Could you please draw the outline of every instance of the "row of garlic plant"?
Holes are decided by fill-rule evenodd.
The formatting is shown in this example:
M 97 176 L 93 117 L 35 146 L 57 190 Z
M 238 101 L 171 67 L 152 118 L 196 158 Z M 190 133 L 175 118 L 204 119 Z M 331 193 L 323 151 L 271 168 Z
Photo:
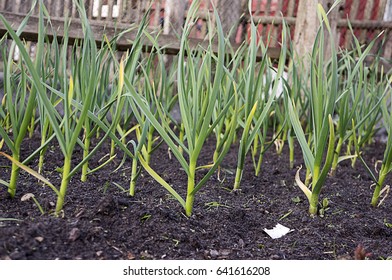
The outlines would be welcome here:
M 37 45 L 37 58 L 34 63 L 30 60 L 28 66 L 21 62 L 16 65 L 13 62 L 12 54 L 18 44 L 17 40 L 12 43 L 8 55 L 4 48 L 2 53 L 4 64 L 4 90 L 6 118 L 7 118 L 5 127 L 0 127 L 0 133 L 4 142 L 10 150 L 12 158 L 16 161 L 12 163 L 10 181 L 6 184 L 11 198 L 15 196 L 17 183 L 20 169 L 16 162 L 20 160 L 20 154 L 22 142 L 25 137 L 34 114 L 36 106 L 37 87 L 32 86 L 29 94 L 28 91 L 29 82 L 26 73 L 26 68 L 28 67 L 33 70 L 37 77 L 43 76 L 41 65 L 42 63 L 44 39 L 43 26 L 43 11 L 40 9 L 39 31 L 40 29 Z M 20 35 L 27 23 L 28 18 L 31 14 L 33 9 L 31 9 L 26 18 L 15 33 L 13 29 L 10 34 L 17 38 Z M 2 20 L 6 27 L 11 28 L 2 15 L 0 15 L 0 19 Z M 12 129 L 12 137 L 7 133 Z M 23 53 L 25 47 L 21 45 Z M 20 81 L 17 84 L 16 80 Z
M 377 122 L 380 110 L 380 105 L 387 97 L 389 84 L 381 79 L 378 85 L 385 88 L 381 92 L 376 85 L 367 83 L 368 76 L 375 82 L 375 75 L 378 70 L 377 59 L 374 66 L 373 73 L 369 73 L 364 63 L 375 43 L 376 38 L 364 48 L 359 43 L 355 37 L 354 52 L 349 54 L 344 51 L 338 54 L 335 47 L 331 47 L 331 57 L 326 60 L 324 46 L 324 32 L 331 34 L 327 14 L 319 4 L 318 12 L 321 24 L 311 53 L 309 79 L 307 83 L 302 83 L 307 87 L 304 91 L 308 104 L 307 110 L 303 111 L 303 108 L 297 108 L 295 98 L 302 94 L 295 93 L 296 87 L 292 87 L 285 93 L 285 104 L 291 124 L 301 148 L 307 172 L 304 183 L 300 178 L 300 168 L 297 172 L 296 182 L 306 196 L 309 202 L 309 214 L 317 214 L 319 203 L 319 197 L 328 175 L 334 175 L 341 160 L 361 158 L 358 135 L 364 140 L 369 138 Z M 348 139 L 352 139 L 355 152 L 347 155 L 341 155 L 341 149 Z M 302 112 L 306 113 L 306 127 L 300 121 Z M 293 75 L 294 84 L 300 76 Z M 293 65 L 294 73 L 298 71 L 294 61 Z M 331 46 L 334 46 L 334 39 L 331 35 Z M 381 186 L 377 182 L 377 187 Z
M 300 64 L 295 61 L 290 66 L 288 79 L 282 78 L 290 47 L 287 28 L 283 24 L 281 53 L 276 70 L 266 54 L 267 47 L 257 37 L 256 25 L 251 21 L 249 42 L 227 57 L 231 46 L 224 36 L 219 17 L 215 11 L 216 25 L 216 34 L 209 33 L 209 47 L 191 50 L 188 39 L 198 7 L 198 1 L 194 1 L 189 10 L 176 62 L 169 71 L 165 66 L 164 53 L 156 38 L 146 31 L 146 16 L 140 25 L 132 48 L 119 63 L 116 58 L 114 42 L 106 41 L 98 50 L 82 4 L 76 1 L 86 38 L 80 47 L 75 45 L 69 74 L 67 67 L 67 22 L 66 20 L 64 41 L 60 43 L 55 40 L 45 49 L 44 7 L 40 9 L 39 38 L 37 46 L 37 57 L 33 62 L 18 36 L 24 25 L 15 33 L 4 18 L 0 17 L 17 47 L 21 50 L 22 60 L 14 66 L 10 53 L 5 61 L 5 75 L 6 101 L 0 112 L 2 116 L 1 137 L 11 151 L 12 170 L 10 182 L 0 181 L 8 187 L 11 196 L 15 195 L 18 171 L 22 168 L 44 181 L 55 191 L 58 197 L 56 208 L 57 215 L 62 209 L 69 181 L 76 172 L 81 172 L 81 180 L 85 181 L 90 170 L 87 162 L 110 136 L 113 149 L 106 164 L 115 156 L 115 148 L 122 150 L 126 158 L 132 158 L 129 194 L 134 195 L 141 166 L 179 202 L 187 215 L 191 215 L 196 194 L 219 167 L 224 157 L 235 141 L 239 140 L 237 169 L 233 189 L 239 189 L 246 157 L 250 151 L 256 175 L 260 175 L 262 156 L 267 148 L 276 142 L 278 153 L 282 151 L 282 144 L 287 140 L 290 151 L 290 168 L 294 166 L 294 139 L 296 138 L 302 150 L 307 171 L 305 183 L 300 180 L 298 171 L 296 181 L 309 200 L 309 213 L 317 214 L 319 195 L 330 170 L 335 170 L 339 161 L 346 158 L 363 160 L 360 154 L 361 147 L 370 138 L 381 112 L 390 134 L 390 111 L 387 98 L 391 91 L 388 79 L 376 79 L 376 71 L 370 73 L 363 64 L 374 42 L 363 50 L 357 41 L 354 52 L 337 52 L 333 48 L 330 61 L 324 59 L 324 26 L 320 27 L 313 49 L 309 78 L 300 70 Z M 186 194 L 164 180 L 150 165 L 151 154 L 162 142 L 166 143 L 184 171 L 187 178 Z M 28 162 L 39 153 L 41 171 L 45 149 L 56 138 L 64 157 L 61 186 L 59 190 L 36 172 L 27 167 Z M 20 159 L 20 145 L 35 122 L 35 113 L 37 108 L 42 145 L 26 159 Z M 372 205 L 377 203 L 386 176 L 391 170 L 391 144 L 388 140 L 380 178 L 377 183 Z M 198 165 L 199 157 L 206 140 L 215 137 L 215 151 L 209 165 Z M 71 163 L 77 144 L 83 149 L 82 161 L 72 167 Z M 154 47 L 150 54 L 142 55 L 142 39 L 150 41 Z M 326 12 L 319 8 L 320 20 L 330 33 Z M 176 102 L 179 106 L 181 119 L 174 119 L 170 112 Z M 99 135 L 100 142 L 92 148 L 90 142 L 93 135 Z M 341 157 L 341 147 L 348 141 L 348 155 Z M 196 174 L 199 169 L 208 169 L 207 173 L 197 181 Z M 110 67 L 115 69 L 115 79 L 109 79 Z M 272 127 L 274 131 L 273 139 L 268 139 L 267 133 Z M 219 43 L 217 53 L 212 48 L 214 39 Z M 264 55 L 259 63 L 256 58 L 260 50 Z M 279 90 L 284 84 L 283 97 Z M 62 115 L 56 110 L 62 106 Z M 337 122 L 333 120 L 334 113 L 338 117 Z M 28 102 L 24 103 L 29 89 Z M 3 49 L 3 59 L 8 54 Z M 353 53 L 359 58 L 353 60 Z
M 245 55 L 244 70 L 240 78 L 240 89 L 243 94 L 241 107 L 242 107 L 239 119 L 239 125 L 242 131 L 241 134 L 240 145 L 237 158 L 238 160 L 235 180 L 234 185 L 234 190 L 239 189 L 245 162 L 246 155 L 251 151 L 256 177 L 259 173 L 263 155 L 265 142 L 267 136 L 265 130 L 268 125 L 268 118 L 270 114 L 272 105 L 276 99 L 278 94 L 279 83 L 283 73 L 286 61 L 287 41 L 287 35 L 286 26 L 283 24 L 282 37 L 282 46 L 274 84 L 270 78 L 271 71 L 273 71 L 270 60 L 266 57 L 267 49 L 262 42 L 257 43 L 257 36 L 255 23 L 251 22 L 251 38 L 249 44 L 248 51 Z M 265 56 L 259 64 L 256 63 L 257 54 L 260 49 Z
M 124 71 L 123 63 L 120 64 L 115 92 L 104 107 L 98 108 L 94 106 L 99 87 L 100 74 L 106 71 L 110 64 L 106 64 L 105 58 L 112 55 L 109 44 L 98 50 L 83 5 L 76 1 L 82 22 L 85 39 L 79 50 L 77 45 L 73 48 L 71 67 L 69 76 L 67 67 L 68 33 L 69 21 L 65 21 L 63 42 L 55 47 L 53 69 L 47 61 L 43 60 L 44 54 L 50 56 L 52 49 L 45 49 L 44 41 L 45 37 L 44 14 L 45 10 L 42 1 L 35 1 L 31 11 L 37 3 L 40 7 L 39 26 L 39 38 L 36 47 L 37 52 L 34 62 L 19 36 L 25 25 L 21 25 L 17 32 L 14 32 L 8 22 L 0 14 L 0 18 L 7 29 L 13 41 L 8 57 L 5 61 L 7 66 L 5 84 L 6 94 L 6 103 L 5 108 L 10 120 L 10 127 L 6 128 L 1 127 L 0 132 L 5 143 L 12 152 L 11 156 L 2 153 L 12 161 L 12 168 L 10 182 L 1 181 L 7 187 L 11 197 L 15 197 L 17 179 L 20 167 L 29 172 L 49 185 L 57 194 L 56 214 L 62 210 L 69 182 L 75 173 L 82 169 L 82 180 L 86 179 L 87 170 L 86 165 L 90 159 L 108 136 L 112 135 L 121 114 L 121 108 L 118 106 L 110 124 L 106 124 L 101 120 L 106 117 L 110 106 L 115 103 L 121 103 Z M 57 188 L 39 174 L 25 165 L 38 153 L 42 153 L 53 138 L 56 139 L 64 158 L 63 165 L 61 169 L 61 186 Z M 20 146 L 26 134 L 28 125 L 33 123 L 38 108 L 42 141 L 42 145 L 21 163 L 20 154 Z M 98 128 L 104 131 L 104 135 L 96 146 L 90 151 L 90 141 L 92 133 Z M 141 51 L 141 44 L 137 43 L 142 33 L 141 27 L 135 45 L 135 58 L 129 57 L 128 60 L 134 62 L 130 67 L 136 69 L 138 57 Z M 22 57 L 16 69 L 17 75 L 12 75 L 12 69 L 16 67 L 13 63 L 11 53 L 16 45 Z M 77 144 L 83 149 L 83 156 L 81 160 L 76 166 L 71 166 Z M 15 84 L 22 90 L 13 94 Z M 49 77 L 53 78 L 54 84 L 46 83 Z M 56 89 L 58 81 L 60 90 Z M 105 87 L 109 85 L 101 85 L 101 89 Z M 31 13 L 25 19 L 26 23 Z M 27 98 L 26 91 L 30 91 Z M 61 110 L 56 110 L 61 105 Z
M 209 37 L 209 49 L 197 51 L 193 55 L 190 49 L 188 38 L 198 6 L 196 2 L 190 7 L 181 40 L 177 66 L 177 93 L 183 131 L 182 139 L 177 136 L 166 120 L 166 111 L 161 109 L 162 104 L 156 104 L 158 115 L 154 115 L 151 111 L 151 105 L 141 98 L 131 83 L 125 82 L 126 86 L 130 93 L 132 99 L 170 149 L 173 154 L 185 172 L 187 179 L 187 189 L 185 198 L 180 195 L 179 191 L 168 184 L 160 175 L 156 173 L 140 154 L 138 154 L 140 162 L 148 173 L 170 192 L 184 208 L 186 215 L 191 216 L 196 194 L 218 167 L 224 156 L 228 151 L 235 133 L 238 107 L 238 96 L 235 92 L 220 108 L 216 108 L 217 100 L 222 101 L 220 94 L 223 78 L 226 74 L 225 63 L 225 41 L 217 13 L 218 47 L 217 57 L 211 50 L 213 36 Z M 229 136 L 225 139 L 223 147 L 220 151 L 214 163 L 209 167 L 209 171 L 198 182 L 196 178 L 197 164 L 204 143 L 218 125 L 219 121 L 228 115 L 232 116 L 228 126 Z M 215 120 L 213 121 L 213 114 L 218 110 Z M 190 55 L 186 60 L 186 54 Z M 210 72 L 214 68 L 214 73 Z

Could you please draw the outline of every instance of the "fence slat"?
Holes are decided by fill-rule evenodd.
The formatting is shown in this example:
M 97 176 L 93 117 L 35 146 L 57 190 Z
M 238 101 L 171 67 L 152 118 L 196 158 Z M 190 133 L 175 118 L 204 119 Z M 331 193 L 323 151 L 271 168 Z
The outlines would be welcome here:
M 113 14 L 114 0 L 112 1 L 108 1 L 108 6 L 107 4 L 108 10 L 107 8 L 108 13 L 106 19 L 107 22 L 111 22 L 113 19 Z
M 264 16 L 270 16 L 271 10 L 271 0 L 269 0 L 265 3 Z M 269 30 L 270 26 L 271 25 L 262 25 L 262 33 L 261 33 L 263 38 L 266 38 L 267 36 L 267 31 Z
M 6 11 L 6 1 L 0 1 L 0 9 L 4 11 L 5 9 Z
M 282 28 L 279 26 L 271 26 L 272 30 L 271 35 L 271 41 L 270 46 L 277 46 L 279 38 L 278 37 L 278 31 Z M 276 6 L 276 10 L 274 14 L 275 18 L 277 18 L 281 16 L 283 5 L 283 0 L 278 0 Z
M 117 8 L 118 10 L 117 21 L 120 22 L 122 21 L 123 13 L 123 0 L 117 0 Z
M 76 3 L 75 5 L 74 1 L 72 1 L 72 15 L 71 13 L 72 18 L 79 18 L 79 16 L 77 10 Z
M 371 18 L 372 10 L 376 8 L 377 7 L 374 7 L 376 3 L 375 1 L 367 1 L 366 4 L 364 14 L 364 20 L 371 20 Z M 369 29 L 362 29 L 362 30 L 358 39 L 361 43 L 365 43 L 366 40 L 369 33 Z
M 379 0 L 379 4 L 377 16 L 377 20 L 381 21 L 384 19 L 384 15 L 386 10 L 387 1 L 389 0 Z
M 160 17 L 161 9 L 162 1 L 160 0 L 155 2 L 154 13 L 154 27 L 155 25 L 157 29 L 160 29 L 161 25 L 160 27 L 161 15 Z
M 15 0 L 14 5 L 12 5 L 12 11 L 16 13 L 18 13 L 20 9 L 21 1 L 22 0 Z
M 87 16 L 89 20 L 92 20 L 93 18 L 93 10 L 94 0 L 89 0 L 88 5 Z
M 259 15 L 261 11 L 262 0 L 257 0 L 256 9 L 254 13 L 255 15 Z
M 294 17 L 295 3 L 296 2 L 292 0 L 288 2 L 287 17 Z

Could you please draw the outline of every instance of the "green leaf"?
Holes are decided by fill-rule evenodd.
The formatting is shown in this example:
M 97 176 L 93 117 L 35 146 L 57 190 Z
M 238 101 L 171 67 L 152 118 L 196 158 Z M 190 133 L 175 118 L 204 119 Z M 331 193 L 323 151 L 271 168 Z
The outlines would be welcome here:
M 40 174 L 34 170 L 20 162 L 14 159 L 14 158 L 3 152 L 0 152 L 0 156 L 1 155 L 5 157 L 15 164 L 20 168 L 32 175 L 50 187 L 56 194 L 57 195 L 59 195 L 59 192 L 56 187 L 52 184 L 45 178 Z
M 169 184 L 157 173 L 151 168 L 143 158 L 139 154 L 139 160 L 141 164 L 148 173 L 174 197 L 185 209 L 185 201 Z

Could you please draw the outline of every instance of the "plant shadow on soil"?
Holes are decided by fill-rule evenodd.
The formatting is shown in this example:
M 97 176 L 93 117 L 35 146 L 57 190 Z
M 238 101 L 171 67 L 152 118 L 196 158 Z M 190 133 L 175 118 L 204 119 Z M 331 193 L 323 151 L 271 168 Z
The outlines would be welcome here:
M 295 169 L 289 169 L 287 144 L 279 156 L 273 148 L 266 151 L 260 177 L 254 176 L 251 159 L 247 160 L 240 191 L 231 192 L 235 174 L 237 150 L 233 147 L 224 160 L 219 178 L 215 174 L 196 196 L 193 214 L 190 218 L 186 217 L 182 208 L 167 192 L 143 170 L 138 180 L 136 196 L 132 197 L 122 191 L 116 184 L 125 188 L 129 186 L 130 163 L 128 159 L 119 170 L 113 172 L 121 161 L 121 154 L 111 163 L 89 176 L 87 182 L 82 183 L 76 174 L 70 182 L 62 217 L 54 217 L 53 213 L 56 200 L 54 192 L 23 171 L 21 172 L 16 197 L 10 200 L 5 187 L 0 187 L 0 259 L 208 259 L 295 259 L 299 260 L 352 259 L 359 244 L 369 253 L 368 259 L 386 259 L 392 257 L 392 198 L 388 196 L 379 208 L 371 208 L 370 203 L 372 192 L 370 177 L 358 160 L 355 170 L 348 161 L 342 162 L 333 178 L 328 178 L 320 199 L 327 198 L 330 203 L 323 217 L 310 217 L 308 213 L 308 203 L 302 192 L 294 183 L 294 177 L 298 166 L 303 164 L 300 149 L 296 151 Z M 152 156 L 152 166 L 165 180 L 183 195 L 186 188 L 186 175 L 174 158 L 170 159 L 167 148 L 163 145 Z M 62 165 L 62 160 L 54 146 L 47 152 L 44 175 L 55 185 L 60 185 L 60 174 L 54 170 Z M 363 153 L 368 164 L 373 166 L 376 161 L 382 159 L 383 145 L 378 143 L 367 147 Z M 272 240 L 262 229 L 274 227 L 278 223 L 295 230 L 280 238 Z M 0 161 L 0 179 L 9 180 L 10 162 L 2 157 Z M 25 193 L 33 193 L 46 212 L 43 216 L 33 201 L 20 201 Z M 38 136 L 25 142 L 23 153 L 27 156 L 39 143 Z M 198 164 L 211 161 L 213 146 L 207 144 Z M 100 159 L 110 150 L 107 144 L 90 162 L 91 167 L 98 166 Z M 36 169 L 37 159 L 29 165 Z M 385 181 L 391 183 L 390 177 Z

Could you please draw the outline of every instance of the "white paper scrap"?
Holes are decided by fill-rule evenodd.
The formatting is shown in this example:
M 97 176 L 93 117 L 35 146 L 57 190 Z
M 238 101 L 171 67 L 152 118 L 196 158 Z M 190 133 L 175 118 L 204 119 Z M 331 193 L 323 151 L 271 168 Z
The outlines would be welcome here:
M 281 237 L 285 235 L 290 232 L 295 231 L 292 229 L 290 229 L 278 223 L 277 224 L 273 229 L 268 229 L 264 228 L 264 230 L 271 238 L 276 239 Z

